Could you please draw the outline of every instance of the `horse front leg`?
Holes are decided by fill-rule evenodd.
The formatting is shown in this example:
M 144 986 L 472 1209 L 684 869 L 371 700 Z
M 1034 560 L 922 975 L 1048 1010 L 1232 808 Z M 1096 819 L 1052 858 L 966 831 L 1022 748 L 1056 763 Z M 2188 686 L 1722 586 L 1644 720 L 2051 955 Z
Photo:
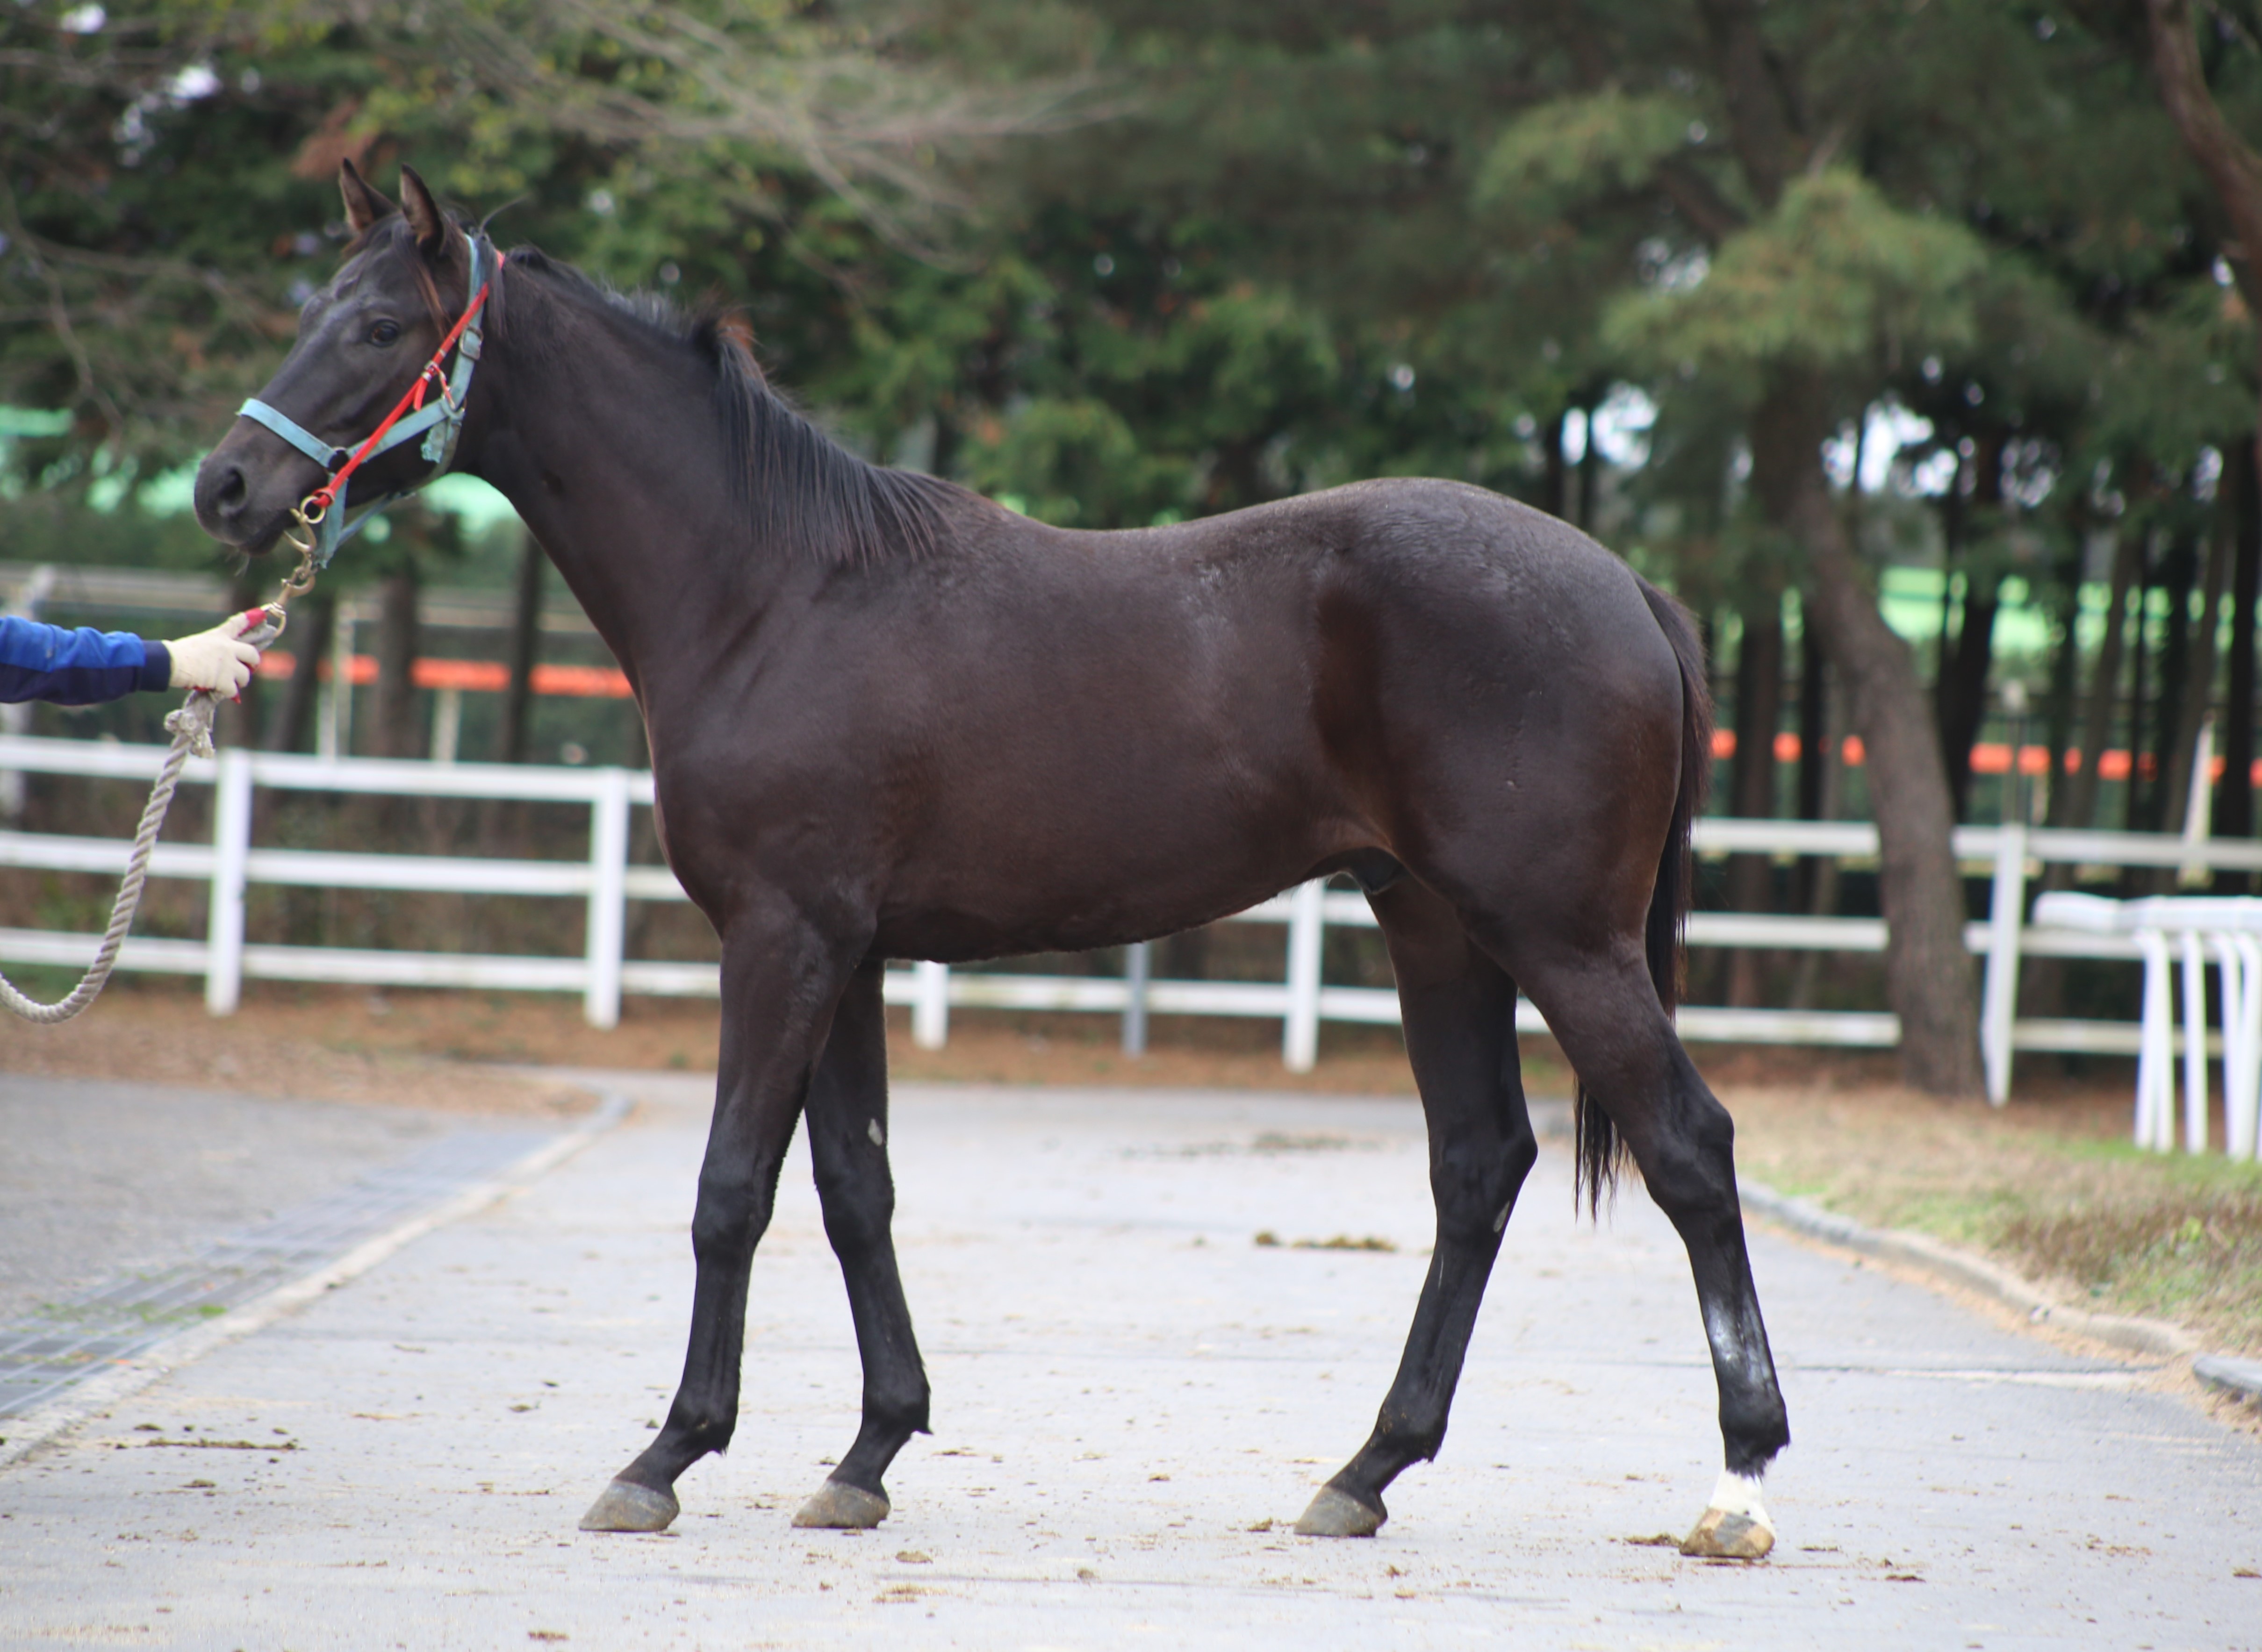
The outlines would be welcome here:
M 771 1217 L 782 1161 L 841 994 L 861 948 L 841 945 L 796 916 L 778 921 L 736 923 L 725 938 L 722 967 L 723 1017 L 717 1102 L 700 1175 L 691 1232 L 696 1272 L 688 1346 L 680 1387 L 659 1435 L 604 1490 L 580 1522 L 582 1530 L 651 1532 L 665 1529 L 680 1512 L 674 1483 L 692 1463 L 730 1445 L 738 1414 L 747 1294 L 753 1254 Z
M 814 1169 L 826 1232 L 843 1271 L 863 1371 L 861 1425 L 852 1447 L 793 1519 L 798 1527 L 869 1528 L 890 1512 L 882 1476 L 911 1435 L 928 1430 L 929 1390 L 900 1279 L 890 1232 L 895 1198 L 888 1160 L 888 1097 L 882 964 L 871 960 L 859 968 L 842 998 L 804 1105 Z

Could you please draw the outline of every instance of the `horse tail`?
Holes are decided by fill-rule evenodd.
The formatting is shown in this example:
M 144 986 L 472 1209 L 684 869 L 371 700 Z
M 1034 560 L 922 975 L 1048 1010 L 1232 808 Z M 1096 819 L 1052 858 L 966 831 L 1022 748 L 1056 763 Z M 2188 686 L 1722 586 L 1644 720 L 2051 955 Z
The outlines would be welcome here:
M 1677 1008 L 1684 981 L 1686 921 L 1694 894 L 1693 824 L 1702 812 L 1711 779 L 1713 715 L 1700 638 L 1688 612 L 1678 601 L 1644 580 L 1638 580 L 1644 599 L 1675 653 L 1681 677 L 1681 763 L 1670 830 L 1662 852 L 1646 923 L 1646 955 L 1659 1002 L 1669 1019 Z M 1615 1125 L 1581 1083 L 1574 1086 L 1576 1162 L 1574 1168 L 1574 1200 L 1583 1188 L 1591 1217 L 1614 1186 L 1625 1154 Z

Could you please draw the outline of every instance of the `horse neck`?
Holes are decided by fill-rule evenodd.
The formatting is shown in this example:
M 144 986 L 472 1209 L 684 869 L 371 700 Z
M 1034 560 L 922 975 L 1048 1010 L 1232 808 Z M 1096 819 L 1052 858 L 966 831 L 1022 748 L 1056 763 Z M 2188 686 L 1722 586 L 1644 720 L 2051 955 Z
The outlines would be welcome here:
M 773 598 L 760 559 L 717 553 L 745 536 L 731 493 L 727 440 L 710 410 L 711 381 L 697 359 L 590 300 L 524 272 L 512 277 L 505 326 L 490 334 L 479 372 L 490 391 L 465 441 L 463 468 L 493 485 L 515 506 L 620 663 L 650 717 L 650 691 L 665 680 L 698 678 L 698 638 L 746 629 L 716 623 L 724 614 L 754 621 Z

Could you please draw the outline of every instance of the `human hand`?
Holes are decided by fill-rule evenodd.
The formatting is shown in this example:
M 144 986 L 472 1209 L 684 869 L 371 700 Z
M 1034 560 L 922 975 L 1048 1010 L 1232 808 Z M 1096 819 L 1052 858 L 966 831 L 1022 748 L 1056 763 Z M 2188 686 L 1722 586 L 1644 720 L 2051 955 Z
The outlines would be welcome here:
M 204 689 L 218 694 L 236 695 L 249 680 L 261 654 L 259 649 L 241 638 L 268 620 L 264 611 L 256 608 L 230 616 L 211 629 L 165 643 L 171 661 L 169 686 L 174 688 Z

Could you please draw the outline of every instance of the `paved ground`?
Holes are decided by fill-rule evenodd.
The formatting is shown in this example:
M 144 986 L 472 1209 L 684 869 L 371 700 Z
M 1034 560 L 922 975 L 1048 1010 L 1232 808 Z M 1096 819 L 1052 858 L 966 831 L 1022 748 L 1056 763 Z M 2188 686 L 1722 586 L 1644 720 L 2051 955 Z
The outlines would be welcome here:
M 688 1475 L 677 1530 L 651 1539 L 579 1534 L 577 1515 L 663 1411 L 677 1370 L 690 1275 L 685 1231 L 705 1110 L 686 1084 L 512 1201 L 418 1241 L 290 1320 L 213 1354 L 0 1476 L 0 1644 L 285 1648 L 578 1646 L 1006 1648 L 1232 1647 L 2227 1647 L 2262 1644 L 2262 1447 L 2220 1428 L 2141 1368 L 2072 1356 L 1969 1315 L 1927 1291 L 1762 1233 L 1754 1249 L 1798 1440 L 1769 1483 L 1784 1544 L 1765 1567 L 1701 1566 L 1632 1540 L 1686 1528 L 1718 1470 L 1711 1381 L 1678 1242 L 1639 1193 L 1599 1232 L 1572 1221 L 1566 1158 L 1550 1148 L 1512 1225 L 1443 1460 L 1401 1480 L 1384 1535 L 1371 1542 L 1308 1542 L 1282 1529 L 1372 1420 L 1425 1265 L 1427 1216 L 1416 1116 L 1409 1106 L 1312 1097 L 905 1089 L 895 1124 L 904 1269 L 937 1391 L 936 1434 L 911 1447 L 890 1478 L 897 1513 L 871 1535 L 794 1533 L 787 1519 L 854 1433 L 856 1367 L 839 1282 L 799 1162 L 757 1267 L 739 1449 Z M 1394 1240 L 1395 1253 L 1293 1248 L 1336 1235 Z
M 210 1091 L 106 1081 L 0 1075 L 0 1306 L 1 1320 L 119 1271 L 164 1266 L 180 1255 L 284 1210 L 335 1191 L 372 1164 L 398 1157 L 466 1127 L 465 1117 L 381 1106 L 252 1100 Z M 22 1031 L 0 1027 L 0 1036 L 25 1037 Z

